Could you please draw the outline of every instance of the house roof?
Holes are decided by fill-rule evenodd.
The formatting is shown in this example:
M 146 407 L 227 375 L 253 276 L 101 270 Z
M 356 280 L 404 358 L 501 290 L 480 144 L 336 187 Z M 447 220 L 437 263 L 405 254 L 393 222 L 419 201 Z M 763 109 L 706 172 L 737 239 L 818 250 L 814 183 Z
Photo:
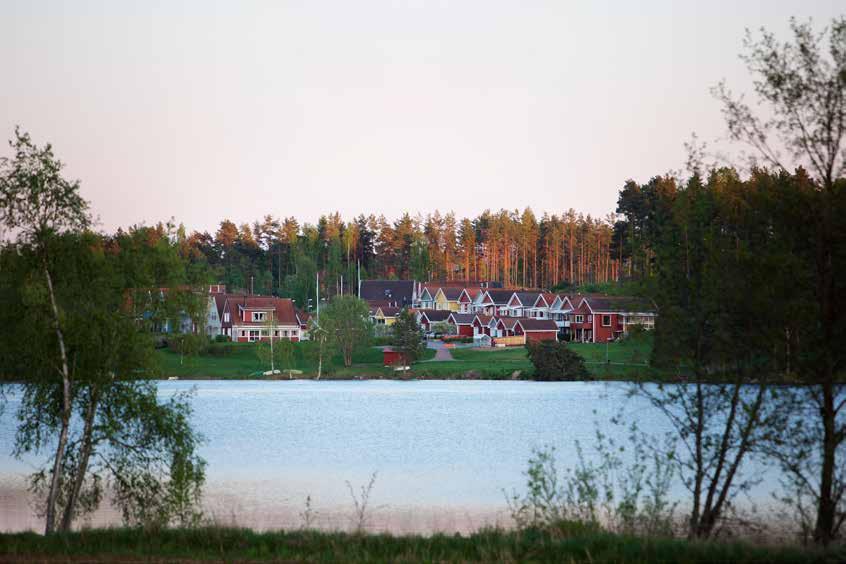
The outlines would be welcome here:
M 475 319 L 476 315 L 469 313 L 461 313 L 453 312 L 450 316 L 457 325 L 467 325 L 472 324 L 473 320 Z
M 381 310 L 383 317 L 396 317 L 401 310 L 401 308 L 395 307 L 384 306 L 379 308 Z
M 446 321 L 452 312 L 447 310 L 421 309 L 417 311 L 419 315 L 425 315 L 427 319 L 431 322 L 435 322 Z
M 514 293 L 514 290 L 498 289 L 489 289 L 486 293 L 492 300 L 493 304 L 498 305 L 507 305 L 511 297 Z
M 534 292 L 518 291 L 514 293 L 524 307 L 530 307 L 534 305 L 540 295 L 540 292 Z
M 365 280 L 361 282 L 360 291 L 360 298 L 367 301 L 386 301 L 401 307 L 412 304 L 415 282 L 410 280 Z
M 265 325 L 265 322 L 244 321 L 241 317 L 236 315 L 241 310 L 252 310 L 273 311 L 275 323 L 282 325 L 300 325 L 292 299 L 263 296 L 228 295 L 225 306 L 230 311 L 230 321 L 227 325 L 253 325 L 258 326 Z
M 583 298 L 591 310 L 596 313 L 657 313 L 657 307 L 651 299 L 639 297 L 627 296 L 584 296 Z
M 521 318 L 518 321 L 525 332 L 530 332 L 551 331 L 558 332 L 558 327 L 554 320 L 547 319 Z
M 498 318 L 498 324 L 502 324 L 506 329 L 510 330 L 514 328 L 521 320 L 521 318 L 513 317 L 509 317 L 505 316 L 507 317 L 502 317 Z
M 537 307 L 538 303 L 542 301 L 546 303 L 547 307 L 552 305 L 552 304 L 558 296 L 554 293 L 544 292 L 540 292 L 535 302 L 535 307 Z
M 460 296 L 464 289 L 463 287 L 453 286 L 448 287 L 441 287 L 440 290 L 448 301 L 454 301 L 458 300 Z
M 478 319 L 481 325 L 485 326 L 489 325 L 491 321 L 496 318 L 490 316 L 478 314 L 477 314 L 474 316 L 474 320 Z
M 468 299 L 472 302 L 477 296 L 483 292 L 483 288 L 473 287 L 466 287 L 462 290 L 462 294 L 466 294 Z M 460 298 L 462 296 L 459 296 L 459 300 Z

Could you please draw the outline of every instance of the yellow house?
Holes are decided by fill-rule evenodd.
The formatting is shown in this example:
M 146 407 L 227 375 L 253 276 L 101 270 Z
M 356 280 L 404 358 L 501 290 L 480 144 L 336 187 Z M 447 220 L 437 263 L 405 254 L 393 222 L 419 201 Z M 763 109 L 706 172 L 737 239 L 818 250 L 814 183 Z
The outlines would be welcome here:
M 460 311 L 460 304 L 459 299 L 462 293 L 463 289 L 462 287 L 443 287 L 439 289 L 434 298 L 435 309 L 456 312 Z
M 385 307 L 378 307 L 373 315 L 374 322 L 377 324 L 390 325 L 394 324 L 401 308 L 393 307 Z

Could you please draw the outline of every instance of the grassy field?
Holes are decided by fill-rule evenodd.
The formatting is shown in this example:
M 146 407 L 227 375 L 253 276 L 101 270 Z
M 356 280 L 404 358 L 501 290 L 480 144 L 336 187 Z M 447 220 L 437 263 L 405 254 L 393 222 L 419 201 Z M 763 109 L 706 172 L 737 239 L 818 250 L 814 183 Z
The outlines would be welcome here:
M 787 563 L 842 562 L 846 553 L 831 551 L 803 550 L 796 547 L 763 547 L 737 542 L 691 542 L 674 539 L 637 538 L 587 530 L 582 527 L 568 525 L 553 533 L 535 530 L 519 532 L 484 530 L 471 535 L 395 536 L 384 534 L 359 534 L 304 531 L 256 532 L 244 529 L 220 528 L 169 529 L 152 532 L 141 529 L 97 529 L 46 538 L 33 533 L 0 534 L 0 560 L 7 562 L 39 561 L 58 562 L 151 562 L 195 560 L 213 561 L 408 562 L 570 562 L 623 563 L 683 562 Z
M 234 343 L 229 345 L 234 349 L 232 353 L 226 356 L 203 355 L 181 358 L 179 354 L 166 349 L 160 349 L 156 351 L 161 377 L 174 376 L 187 379 L 196 378 L 239 379 L 254 377 L 256 373 L 269 370 L 269 365 L 260 363 L 254 343 Z M 340 354 L 333 355 L 330 359 L 324 359 L 323 374 L 330 378 L 385 377 L 392 375 L 392 371 L 383 367 L 381 349 L 369 347 L 357 352 L 353 355 L 353 364 L 350 368 L 344 367 Z M 305 376 L 314 376 L 317 372 L 317 361 L 314 352 L 314 342 L 296 343 L 292 368 L 302 371 Z M 432 358 L 436 352 L 432 350 L 426 350 L 423 359 Z
M 530 377 L 533 369 L 524 346 L 504 349 L 451 348 L 453 361 L 424 362 L 414 364 L 409 376 L 417 378 L 452 379 L 470 377 L 490 379 L 510 379 L 519 371 L 519 377 Z M 261 371 L 269 370 L 269 366 L 261 363 L 256 353 L 256 345 L 248 343 L 230 344 L 234 351 L 226 356 L 203 355 L 181 359 L 179 354 L 163 349 L 157 351 L 161 377 L 238 379 L 254 377 Z M 584 357 L 592 376 L 602 379 L 643 379 L 658 378 L 657 373 L 646 365 L 651 351 L 651 342 L 647 339 L 638 342 L 626 341 L 606 345 L 575 343 L 568 345 Z M 382 353 L 378 348 L 370 347 L 357 352 L 353 358 L 353 366 L 346 368 L 337 354 L 324 363 L 323 375 L 328 378 L 351 379 L 358 377 L 382 378 L 395 376 L 394 372 L 382 366 Z M 302 371 L 304 377 L 313 377 L 317 371 L 317 361 L 313 353 L 314 343 L 304 342 L 296 345 L 292 368 Z M 431 359 L 435 354 L 433 350 L 427 349 L 422 360 Z

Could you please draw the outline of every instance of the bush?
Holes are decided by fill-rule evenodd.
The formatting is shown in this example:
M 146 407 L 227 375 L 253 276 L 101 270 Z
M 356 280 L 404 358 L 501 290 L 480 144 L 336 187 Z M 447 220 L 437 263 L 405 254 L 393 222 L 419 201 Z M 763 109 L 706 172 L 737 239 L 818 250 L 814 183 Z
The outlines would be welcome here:
M 215 336 L 214 341 L 216 343 L 224 343 L 231 342 L 231 340 L 229 336 L 222 334 L 218 334 L 220 335 Z
M 583 358 L 572 350 L 563 342 L 549 341 L 530 342 L 527 345 L 529 358 L 534 367 L 535 379 L 545 381 L 579 380 L 588 378 L 589 374 L 585 366 Z

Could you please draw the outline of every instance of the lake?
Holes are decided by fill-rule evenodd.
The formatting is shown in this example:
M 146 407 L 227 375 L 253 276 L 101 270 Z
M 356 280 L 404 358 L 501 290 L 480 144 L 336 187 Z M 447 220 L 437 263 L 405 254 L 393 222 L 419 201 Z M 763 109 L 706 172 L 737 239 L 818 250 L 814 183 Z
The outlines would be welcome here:
M 344 528 L 350 524 L 352 504 L 347 481 L 357 490 L 377 471 L 370 502 L 373 528 L 397 532 L 468 531 L 484 525 L 509 522 L 503 490 L 524 489 L 526 464 L 534 446 L 555 445 L 560 468 L 576 463 L 574 443 L 579 440 L 591 456 L 597 423 L 603 424 L 603 432 L 623 438 L 624 430 L 607 423 L 621 408 L 645 430 L 656 433 L 668 430 L 667 422 L 640 398 L 628 398 L 626 383 L 496 381 L 167 381 L 158 385 L 162 397 L 194 388 L 194 423 L 207 440 L 200 452 L 208 462 L 205 504 L 207 513 L 219 522 L 261 528 L 300 527 L 306 498 L 310 496 L 319 527 Z M 17 402 L 12 394 L 0 423 L 0 530 L 41 529 L 25 490 L 24 476 L 33 469 L 35 460 L 17 460 L 11 457 Z M 106 506 L 90 519 L 92 525 L 119 524 L 119 515 Z

